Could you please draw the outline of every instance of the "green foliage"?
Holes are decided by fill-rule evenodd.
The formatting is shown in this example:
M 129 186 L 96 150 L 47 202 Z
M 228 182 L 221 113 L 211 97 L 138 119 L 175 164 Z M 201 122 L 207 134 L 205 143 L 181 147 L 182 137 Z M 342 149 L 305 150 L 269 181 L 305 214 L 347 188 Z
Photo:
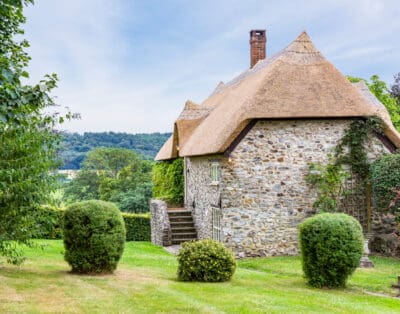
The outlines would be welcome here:
M 138 155 L 133 151 L 128 149 L 118 148 L 111 148 L 99 147 L 89 152 L 86 158 L 83 163 L 83 169 L 90 170 L 99 170 L 115 178 L 121 170 L 126 167 L 132 165 L 137 165 L 140 159 Z
M 125 222 L 126 230 L 126 241 L 150 241 L 151 239 L 150 214 L 134 214 L 122 213 L 122 216 Z
M 223 244 L 212 240 L 202 240 L 200 241 L 183 242 L 182 248 L 179 252 L 178 257 L 178 279 L 182 281 L 193 281 L 216 282 L 229 281 L 234 274 L 236 267 L 236 262 L 231 251 L 226 248 Z
M 23 11 L 23 6 L 34 2 L 29 0 L 21 1 L 0 1 L 0 8 L 0 154 L 0 255 L 7 256 L 9 262 L 17 264 L 21 263 L 23 258 L 21 253 L 16 251 L 16 242 L 29 245 L 31 238 L 35 236 L 34 210 L 44 203 L 54 188 L 55 178 L 51 176 L 51 171 L 57 168 L 58 136 L 54 130 L 55 124 L 63 122 L 64 117 L 47 113 L 54 104 L 49 92 L 56 87 L 57 79 L 56 74 L 48 75 L 36 85 L 32 86 L 22 84 L 22 79 L 29 76 L 25 69 L 30 58 L 24 49 L 30 46 L 26 40 L 16 41 L 14 37 L 24 34 L 20 24 L 25 22 Z M 73 117 L 69 112 L 65 118 Z
M 309 169 L 310 171 L 306 179 L 318 189 L 318 197 L 312 206 L 322 212 L 336 212 L 338 209 L 338 202 L 341 196 L 351 192 L 343 189 L 343 184 L 345 179 L 350 177 L 350 174 L 344 169 L 344 165 L 350 166 L 353 173 L 359 175 L 365 185 L 369 183 L 369 172 L 370 164 L 368 160 L 365 145 L 367 138 L 370 134 L 382 132 L 383 124 L 382 120 L 377 117 L 371 117 L 365 120 L 355 120 L 351 122 L 350 126 L 345 132 L 343 137 L 335 148 L 335 153 L 334 158 L 330 158 L 330 162 L 326 166 L 311 163 Z
M 149 212 L 149 200 L 152 195 L 152 185 L 150 181 L 145 183 L 139 184 L 135 190 L 121 193 L 116 196 L 115 200 L 119 203 L 119 207 L 121 211 L 129 213 L 144 213 Z
M 334 163 L 332 161 L 325 166 L 318 164 L 311 163 L 309 167 L 309 173 L 306 178 L 307 181 L 317 188 L 318 192 L 318 197 L 312 207 L 320 212 L 336 212 L 338 209 L 338 203 L 340 199 L 346 192 L 343 187 L 343 181 L 350 176 L 347 171 L 345 171 L 342 165 Z
M 162 199 L 170 203 L 176 204 L 180 204 L 183 202 L 184 194 L 184 167 L 182 158 L 178 158 L 171 161 L 165 161 L 157 162 L 153 167 L 153 197 L 158 199 Z
M 42 206 L 37 209 L 34 213 L 35 228 L 39 231 L 35 234 L 35 238 L 42 239 L 60 239 L 63 237 L 62 230 L 63 218 L 64 214 L 64 210 L 50 206 Z
M 389 114 L 393 124 L 398 131 L 400 131 L 400 103 L 396 101 L 396 97 L 393 93 L 393 87 L 392 90 L 392 94 L 389 90 L 385 82 L 380 80 L 378 75 L 373 75 L 370 79 L 370 81 L 360 78 L 348 76 L 349 82 L 356 82 L 363 81 L 368 85 L 369 89 L 375 96 L 386 108 Z M 392 86 L 397 86 L 395 80 L 395 84 Z
M 362 179 L 367 179 L 369 175 L 369 170 L 370 164 L 367 157 L 367 153 L 365 147 L 365 143 L 369 134 L 374 133 L 372 132 L 382 133 L 383 123 L 381 119 L 377 117 L 371 117 L 365 120 L 356 120 L 351 123 L 349 129 L 346 130 L 344 135 L 340 142 L 336 147 L 335 155 L 337 164 L 343 164 L 350 165 L 353 172 L 358 174 Z
M 374 199 L 374 204 L 379 210 L 386 211 L 389 209 L 397 213 L 399 209 L 399 204 L 398 200 L 393 202 L 396 198 L 396 194 L 400 188 L 400 154 L 393 154 L 389 155 L 383 156 L 374 161 L 371 166 L 371 182 Z
M 46 239 L 61 239 L 63 236 L 62 230 L 64 210 L 59 208 L 48 206 L 41 206 L 35 213 L 34 220 L 34 224 L 37 231 L 35 234 L 35 238 Z M 139 214 L 121 213 L 125 223 L 126 233 L 126 241 L 151 241 L 150 215 L 148 213 L 144 214 Z
M 137 154 L 130 150 L 121 148 L 97 148 L 87 154 L 87 159 L 84 161 L 82 170 L 78 172 L 77 177 L 65 185 L 65 199 L 67 203 L 84 200 L 95 199 L 110 201 L 117 203 L 122 211 L 140 213 L 149 211 L 148 203 L 151 196 L 151 174 L 152 162 L 141 159 Z
M 88 170 L 82 170 L 77 173 L 76 177 L 65 185 L 64 189 L 64 200 L 68 203 L 79 201 L 95 199 L 99 199 L 99 189 L 100 181 L 99 176 L 96 171 Z
M 75 203 L 68 206 L 64 214 L 63 231 L 64 236 L 65 258 L 72 268 L 72 271 L 78 273 L 109 273 L 115 270 L 118 262 L 122 255 L 125 242 L 126 232 L 123 219 L 119 210 L 114 204 L 102 201 L 93 200 Z
M 300 225 L 299 234 L 303 271 L 310 285 L 318 288 L 325 287 L 331 288 L 338 287 L 344 287 L 347 279 L 355 270 L 358 266 L 363 252 L 363 236 L 362 229 L 358 221 L 352 217 L 345 214 L 334 213 L 336 214 L 327 213 L 316 215 L 307 219 Z
M 62 133 L 63 142 L 63 146 L 60 152 L 60 157 L 63 161 L 62 169 L 80 169 L 82 161 L 86 158 L 88 152 L 95 148 L 102 147 L 125 148 L 134 151 L 139 154 L 145 159 L 153 160 L 158 151 L 171 134 L 169 133 L 134 134 L 110 132 L 85 132 L 84 134 L 72 133 Z

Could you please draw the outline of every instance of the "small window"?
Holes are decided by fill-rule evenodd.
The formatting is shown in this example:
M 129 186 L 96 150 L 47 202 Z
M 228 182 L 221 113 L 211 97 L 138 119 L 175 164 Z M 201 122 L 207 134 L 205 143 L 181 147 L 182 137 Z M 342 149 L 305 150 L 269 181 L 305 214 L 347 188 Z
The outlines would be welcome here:
M 220 180 L 220 167 L 219 163 L 215 162 L 211 163 L 211 184 L 218 184 Z

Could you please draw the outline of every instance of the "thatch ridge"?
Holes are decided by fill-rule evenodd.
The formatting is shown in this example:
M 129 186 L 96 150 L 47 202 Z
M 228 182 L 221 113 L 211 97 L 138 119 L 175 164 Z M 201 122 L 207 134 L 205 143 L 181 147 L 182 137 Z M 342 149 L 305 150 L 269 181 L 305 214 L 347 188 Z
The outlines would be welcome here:
M 367 95 L 365 89 L 353 85 L 330 63 L 323 56 L 315 47 L 306 32 L 302 32 L 293 42 L 284 49 L 273 56 L 258 62 L 253 68 L 246 71 L 224 85 L 220 84 L 213 93 L 202 104 L 189 108 L 197 113 L 191 118 L 182 119 L 182 113 L 176 124 L 177 135 L 180 156 L 189 156 L 222 153 L 246 126 L 253 119 L 268 118 L 272 119 L 319 118 L 334 118 L 379 116 L 384 120 L 386 134 L 396 146 L 400 147 L 400 136 L 394 128 L 383 105 L 377 106 L 374 99 Z M 167 154 L 174 149 L 165 149 L 157 155 L 156 159 L 169 159 L 175 157 Z M 192 119 L 191 123 L 181 121 Z

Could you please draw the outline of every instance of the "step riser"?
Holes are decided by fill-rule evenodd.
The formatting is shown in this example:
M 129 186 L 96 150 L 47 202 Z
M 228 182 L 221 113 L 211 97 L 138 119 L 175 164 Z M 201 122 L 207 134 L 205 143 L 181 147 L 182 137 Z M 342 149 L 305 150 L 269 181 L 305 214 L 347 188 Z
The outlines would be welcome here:
M 170 217 L 169 219 L 170 223 L 175 223 L 179 222 L 192 223 L 193 221 L 194 220 L 190 217 L 186 217 L 172 218 Z
M 172 229 L 179 228 L 195 228 L 194 223 L 190 222 L 178 222 L 180 223 L 173 222 L 175 223 L 170 223 Z
M 172 240 L 177 240 L 192 239 L 196 239 L 196 235 L 194 234 L 189 235 L 187 234 L 183 235 L 179 234 L 173 234 L 172 236 Z
M 181 229 L 175 230 L 177 229 L 171 229 L 171 231 L 172 235 L 176 234 L 185 233 L 196 233 L 196 230 L 193 228 L 184 228 L 186 229 Z
M 170 218 L 175 217 L 192 217 L 191 212 L 187 212 L 189 213 L 172 213 L 174 214 L 169 213 L 168 215 Z

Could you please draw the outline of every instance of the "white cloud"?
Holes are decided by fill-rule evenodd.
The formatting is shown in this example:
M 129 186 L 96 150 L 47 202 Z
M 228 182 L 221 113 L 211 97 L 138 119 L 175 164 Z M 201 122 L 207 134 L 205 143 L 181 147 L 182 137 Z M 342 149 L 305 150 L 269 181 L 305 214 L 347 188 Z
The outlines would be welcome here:
M 268 54 L 274 53 L 283 48 L 303 30 L 308 30 L 318 48 L 346 74 L 368 77 L 376 72 L 390 82 L 394 73 L 400 71 L 400 43 L 396 36 L 400 30 L 400 10 L 397 2 L 388 0 L 320 1 L 298 1 L 295 6 L 292 1 L 190 1 L 137 1 L 73 0 L 65 1 L 41 0 L 27 10 L 26 34 L 31 43 L 30 53 L 33 58 L 30 69 L 32 80 L 36 81 L 46 73 L 55 72 L 59 74 L 60 83 L 56 93 L 60 103 L 82 114 L 82 120 L 69 123 L 66 128 L 79 132 L 108 130 L 134 132 L 171 131 L 173 121 L 187 98 L 199 102 L 208 96 L 220 80 L 229 80 L 248 66 L 248 31 L 253 28 L 268 28 Z

